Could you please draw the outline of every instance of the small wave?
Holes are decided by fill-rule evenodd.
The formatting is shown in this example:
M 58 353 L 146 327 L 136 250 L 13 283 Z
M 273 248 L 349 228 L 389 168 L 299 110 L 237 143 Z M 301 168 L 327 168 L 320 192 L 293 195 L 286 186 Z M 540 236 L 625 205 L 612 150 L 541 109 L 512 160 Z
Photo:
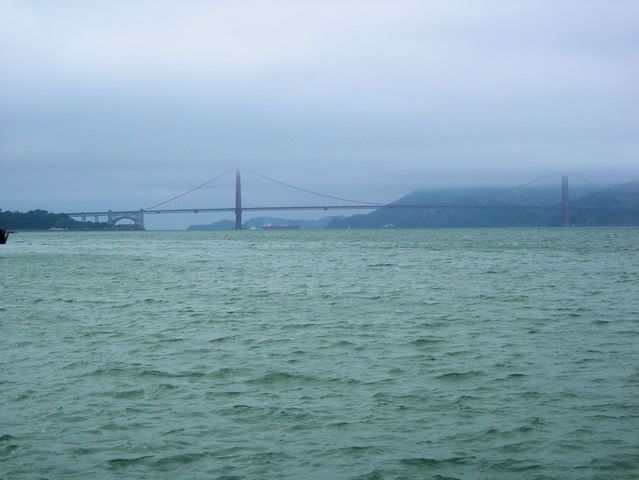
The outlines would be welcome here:
M 529 432 L 534 430 L 544 425 L 545 424 L 544 420 L 538 417 L 535 417 L 531 419 L 531 420 L 528 424 L 520 426 L 513 430 L 513 431 L 520 432 Z
M 420 457 L 415 458 L 409 458 L 401 459 L 400 463 L 411 466 L 430 466 L 453 465 L 462 465 L 468 463 L 468 461 L 473 459 L 476 457 L 453 457 L 438 459 L 434 458 Z
M 355 344 L 349 341 L 345 340 L 340 340 L 330 345 L 330 347 L 342 347 L 355 346 Z
M 6 445 L 0 445 L 0 456 L 8 456 L 12 454 L 17 448 L 18 450 L 18 445 L 16 444 L 8 444 Z
M 223 337 L 218 337 L 208 340 L 209 343 L 214 343 L 223 342 L 230 339 L 235 338 L 232 336 L 221 336 Z
M 80 447 L 71 449 L 71 452 L 75 455 L 86 455 L 93 454 L 99 452 L 99 449 L 95 448 Z
M 463 380 L 476 377 L 483 376 L 484 372 L 473 370 L 472 371 L 460 372 L 452 372 L 441 374 L 435 377 L 435 378 L 443 380 Z
M 169 301 L 164 299 L 148 298 L 146 298 L 141 301 L 144 303 L 169 303 Z
M 351 477 L 351 480 L 382 480 L 386 478 L 384 471 L 380 470 L 373 470 L 373 471 L 360 475 L 353 477 Z
M 373 395 L 373 397 L 378 404 L 397 404 L 397 402 L 403 402 L 408 403 L 412 402 L 417 403 L 424 401 L 422 396 L 411 394 L 393 394 L 385 392 L 379 392 Z
M 636 458 L 618 454 L 614 454 L 603 458 L 594 458 L 589 465 L 594 468 L 605 471 L 626 471 L 628 472 L 633 471 L 639 467 L 639 462 Z
M 129 425 L 121 423 L 109 422 L 98 427 L 98 430 L 115 431 L 124 431 L 133 430 L 139 427 L 135 424 Z
M 164 457 L 153 462 L 154 465 L 160 467 L 165 467 L 173 465 L 182 465 L 194 462 L 206 456 L 206 454 L 202 453 L 183 453 Z
M 501 431 L 495 428 L 492 427 L 480 432 L 479 436 L 492 436 L 501 435 L 502 433 Z
M 139 463 L 149 458 L 154 457 L 151 455 L 142 456 L 131 458 L 117 458 L 109 460 L 108 461 L 109 466 L 113 468 L 126 467 L 134 464 Z
M 531 445 L 529 441 L 529 440 L 505 444 L 499 447 L 499 451 L 500 450 L 507 453 L 515 453 L 524 452 L 530 449 Z
M 478 397 L 471 395 L 460 395 L 460 396 L 456 398 L 455 403 L 461 403 L 467 401 L 471 401 L 476 400 L 479 398 Z
M 316 381 L 318 380 L 314 377 L 298 374 L 294 374 L 286 372 L 272 372 L 267 374 L 266 374 L 261 377 L 248 380 L 247 383 L 263 384 L 267 385 L 285 382 L 299 382 L 297 381 L 308 382 Z
M 210 398 L 211 397 L 236 397 L 241 396 L 245 394 L 245 392 L 241 391 L 220 391 L 214 390 L 216 391 L 211 391 L 206 393 L 205 396 Z
M 55 299 L 54 300 L 54 301 L 68 303 L 75 303 L 75 300 L 71 299 L 67 299 L 59 297 Z
M 123 303 L 115 305 L 114 305 L 110 308 L 117 309 L 126 309 L 135 306 L 135 302 L 129 302 L 127 303 Z
M 445 342 L 442 339 L 434 337 L 423 337 L 414 340 L 410 342 L 410 345 L 419 346 L 431 345 L 433 344 Z
M 380 454 L 384 452 L 384 448 L 380 446 L 376 445 L 371 445 L 357 446 L 353 446 L 343 447 L 336 450 L 339 454 L 346 455 L 350 457 L 364 456 L 372 453 L 375 454 Z
M 339 422 L 334 422 L 330 424 L 328 424 L 328 427 L 335 428 L 345 428 L 350 426 L 351 425 L 349 422 L 341 421 L 337 421 Z
M 325 380 L 329 382 L 339 383 L 343 383 L 349 385 L 358 384 L 362 384 L 363 382 L 358 379 L 351 377 L 332 377 Z
M 206 375 L 204 372 L 191 371 L 179 372 L 168 372 L 157 370 L 144 370 L 138 375 L 143 376 L 165 377 L 174 378 L 200 378 Z
M 82 376 L 95 376 L 112 375 L 116 375 L 125 374 L 129 372 L 129 370 L 125 368 L 119 367 L 115 367 L 111 368 L 99 368 Z
M 512 373 L 504 377 L 498 378 L 495 380 L 501 382 L 503 381 L 517 379 L 521 379 L 528 376 L 527 374 L 519 373 Z
M 118 399 L 136 399 L 142 397 L 144 394 L 144 390 L 139 389 L 139 390 L 134 389 L 134 390 L 104 392 L 103 395 Z
M 219 379 L 231 377 L 236 377 L 244 372 L 246 370 L 239 368 L 223 367 L 211 373 L 210 376 L 214 378 Z
M 450 351 L 445 353 L 446 356 L 458 356 L 470 353 L 470 351 L 468 350 L 458 350 L 454 351 Z
M 249 412 L 253 410 L 258 410 L 260 409 L 249 405 L 241 404 L 236 404 L 238 405 L 233 405 L 232 408 L 233 412 Z
M 173 338 L 162 338 L 158 340 L 161 343 L 170 343 L 181 342 L 186 340 L 186 338 L 175 337 Z
M 511 472 L 522 472 L 537 469 L 542 466 L 539 464 L 533 464 L 522 461 L 518 461 L 510 457 L 507 461 L 495 463 L 491 465 L 493 469 L 500 471 Z M 530 445 L 527 446 L 530 448 Z

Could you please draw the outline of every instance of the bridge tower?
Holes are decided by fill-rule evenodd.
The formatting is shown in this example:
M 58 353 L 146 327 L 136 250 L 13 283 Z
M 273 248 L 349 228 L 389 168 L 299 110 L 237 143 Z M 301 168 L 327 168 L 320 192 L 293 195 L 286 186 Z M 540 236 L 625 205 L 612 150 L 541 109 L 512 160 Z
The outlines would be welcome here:
M 139 209 L 137 216 L 136 215 L 137 221 L 135 221 L 136 224 L 139 228 L 144 229 L 144 209 Z
M 241 179 L 240 172 L 238 169 L 236 172 L 236 180 L 235 203 L 235 229 L 237 230 L 242 229 L 242 210 L 241 187 Z
M 562 179 L 562 226 L 566 227 L 570 225 L 569 212 L 569 197 L 568 180 L 568 176 L 563 176 Z

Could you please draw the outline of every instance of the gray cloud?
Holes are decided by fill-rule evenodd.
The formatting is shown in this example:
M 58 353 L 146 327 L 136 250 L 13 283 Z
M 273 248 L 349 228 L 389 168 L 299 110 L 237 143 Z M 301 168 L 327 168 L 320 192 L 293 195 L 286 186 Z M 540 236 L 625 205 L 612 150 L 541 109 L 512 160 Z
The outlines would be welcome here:
M 515 183 L 546 174 L 571 173 L 600 180 L 620 181 L 639 177 L 639 92 L 639 5 L 633 1 L 408 1 L 294 2 L 290 1 L 236 2 L 164 1 L 142 2 L 58 2 L 1 0 L 0 11 L 0 130 L 1 206 L 6 209 L 135 208 L 154 203 L 235 166 L 255 170 L 317 190 L 385 201 L 416 187 L 466 183 Z

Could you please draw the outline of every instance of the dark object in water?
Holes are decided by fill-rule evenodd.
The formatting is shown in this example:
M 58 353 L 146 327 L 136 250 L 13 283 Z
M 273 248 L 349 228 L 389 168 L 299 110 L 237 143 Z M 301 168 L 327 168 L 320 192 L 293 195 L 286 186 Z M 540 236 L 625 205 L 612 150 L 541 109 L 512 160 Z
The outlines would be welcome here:
M 0 229 L 0 244 L 6 244 L 9 237 L 10 233 L 14 233 L 13 232 L 2 229 Z

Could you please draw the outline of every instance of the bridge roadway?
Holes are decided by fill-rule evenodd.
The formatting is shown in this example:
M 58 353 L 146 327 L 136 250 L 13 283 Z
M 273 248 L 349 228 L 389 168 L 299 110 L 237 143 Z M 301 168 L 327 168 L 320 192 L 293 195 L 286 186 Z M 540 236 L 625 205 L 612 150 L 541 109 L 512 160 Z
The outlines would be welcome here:
M 317 205 L 295 206 L 276 206 L 242 207 L 242 211 L 248 212 L 253 211 L 281 211 L 326 210 L 350 210 L 401 209 L 506 209 L 556 211 L 561 210 L 562 206 L 503 205 L 481 205 L 459 204 L 386 204 L 372 205 Z M 236 207 L 221 207 L 219 208 L 195 208 L 173 209 L 148 209 L 117 211 L 90 211 L 63 213 L 71 217 L 89 217 L 128 214 L 132 215 L 141 213 L 148 214 L 175 214 L 209 212 L 235 212 Z M 584 211 L 595 211 L 615 213 L 639 213 L 639 209 L 619 208 L 584 207 L 573 207 L 574 209 Z
M 486 206 L 476 205 L 436 205 L 426 204 L 422 205 L 418 204 L 402 204 L 370 205 L 367 204 L 363 205 L 317 205 L 295 206 L 273 206 L 251 207 L 242 207 L 242 211 L 246 212 L 255 211 L 270 211 L 323 210 L 372 210 L 385 208 L 392 209 L 402 208 L 405 209 L 460 209 L 513 208 L 526 209 L 549 210 L 560 210 L 561 206 L 551 207 L 529 206 L 504 206 L 490 205 Z M 163 210 L 145 210 L 144 212 L 148 214 L 183 213 L 214 212 L 236 212 L 233 206 L 228 208 L 179 209 Z
M 488 209 L 559 211 L 563 209 L 562 205 L 552 206 L 518 205 L 502 205 L 450 204 L 363 204 L 361 205 L 314 205 L 292 206 L 275 206 L 241 207 L 242 212 L 269 211 L 352 210 L 401 209 Z M 85 222 L 87 217 L 94 217 L 97 223 L 98 217 L 107 217 L 113 223 L 125 218 L 143 224 L 143 216 L 147 214 L 174 214 L 216 212 L 237 212 L 237 207 L 221 207 L 217 208 L 193 208 L 171 209 L 147 209 L 116 211 L 117 210 L 101 211 L 71 212 L 65 214 L 71 217 L 80 218 Z M 639 209 L 588 207 L 573 207 L 574 209 L 582 211 L 639 214 Z
M 455 204 L 367 204 L 363 205 L 316 205 L 294 206 L 276 206 L 242 207 L 242 212 L 261 211 L 298 211 L 321 210 L 372 210 L 385 208 L 392 209 L 402 208 L 407 209 L 521 209 L 544 210 L 561 210 L 562 206 L 532 206 L 510 205 L 477 205 Z M 115 216 L 122 218 L 143 214 L 175 214 L 209 212 L 236 212 L 236 207 L 220 207 L 218 208 L 194 208 L 172 209 L 148 209 L 117 211 L 116 210 L 100 211 L 64 212 L 68 216 L 76 218 Z

